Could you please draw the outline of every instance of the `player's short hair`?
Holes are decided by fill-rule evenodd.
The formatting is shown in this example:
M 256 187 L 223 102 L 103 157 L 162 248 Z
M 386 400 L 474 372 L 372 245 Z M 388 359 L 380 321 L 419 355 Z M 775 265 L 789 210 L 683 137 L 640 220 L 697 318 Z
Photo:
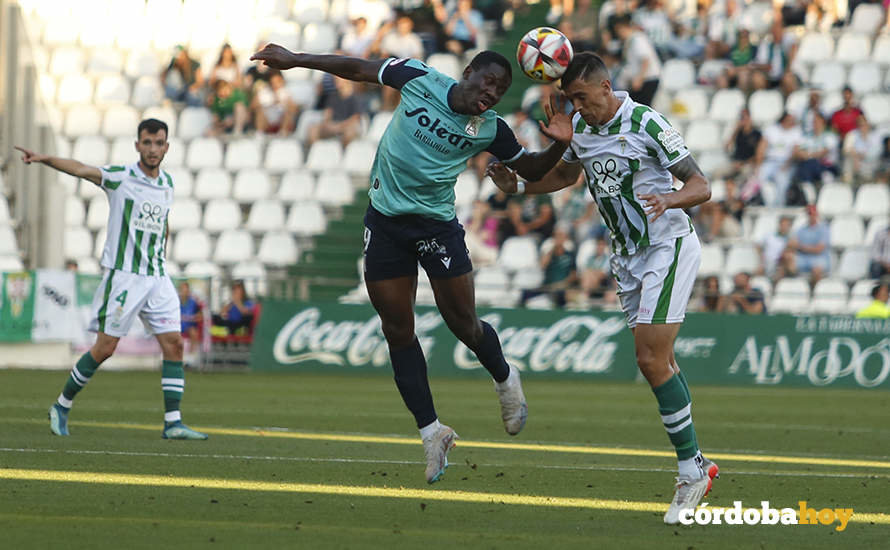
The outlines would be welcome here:
M 580 52 L 575 55 L 561 78 L 561 87 L 564 89 L 572 82 L 578 79 L 585 80 L 596 74 L 600 74 L 605 78 L 609 78 L 609 73 L 607 68 L 601 57 L 594 53 L 590 52 Z
M 484 50 L 477 54 L 471 61 L 469 65 L 473 70 L 478 70 L 493 64 L 503 67 L 508 76 L 512 81 L 512 68 L 510 62 L 504 56 L 497 52 L 490 50 Z
M 144 129 L 146 131 L 150 134 L 154 134 L 162 130 L 165 132 L 165 136 L 169 137 L 168 125 L 163 121 L 153 118 L 149 118 L 140 122 L 137 128 L 137 140 Z
M 880 282 L 876 284 L 875 284 L 873 288 L 872 287 L 871 295 L 873 299 L 878 299 L 878 296 L 884 287 L 887 286 L 887 283 Z

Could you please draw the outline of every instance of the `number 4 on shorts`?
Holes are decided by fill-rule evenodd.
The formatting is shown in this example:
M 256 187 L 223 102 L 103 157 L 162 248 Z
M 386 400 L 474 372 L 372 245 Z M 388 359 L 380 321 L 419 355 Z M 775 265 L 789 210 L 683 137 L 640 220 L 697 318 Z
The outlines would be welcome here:
M 128 292 L 126 289 L 113 300 L 119 303 L 121 307 L 124 307 Z

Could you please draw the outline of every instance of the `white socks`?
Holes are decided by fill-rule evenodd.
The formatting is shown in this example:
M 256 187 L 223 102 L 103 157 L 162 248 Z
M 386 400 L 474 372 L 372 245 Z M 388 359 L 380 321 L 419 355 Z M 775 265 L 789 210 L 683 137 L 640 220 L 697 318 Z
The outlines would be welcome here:
M 420 433 L 422 440 L 427 440 L 431 438 L 442 426 L 437 418 L 436 420 L 426 426 L 420 428 Z

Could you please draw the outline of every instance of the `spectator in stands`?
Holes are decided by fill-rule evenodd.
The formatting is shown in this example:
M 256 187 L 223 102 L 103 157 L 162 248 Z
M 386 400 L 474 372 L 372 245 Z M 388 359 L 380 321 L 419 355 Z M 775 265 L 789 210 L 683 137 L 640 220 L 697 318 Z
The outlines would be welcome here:
M 753 165 L 762 140 L 762 134 L 759 129 L 754 126 L 753 121 L 747 108 L 743 108 L 740 112 L 739 118 L 731 135 L 727 142 L 726 147 L 730 154 L 733 172 L 748 172 Z
M 883 136 L 878 132 L 874 130 L 863 114 L 857 118 L 857 128 L 847 133 L 843 141 L 844 163 L 844 181 L 848 183 L 865 183 L 875 176 L 881 157 L 883 146 Z
M 821 105 L 822 98 L 820 89 L 811 89 L 808 98 L 808 102 L 799 113 L 793 113 L 799 121 L 804 135 L 809 135 L 813 133 L 814 129 L 814 119 L 816 115 L 824 116 Z
M 767 128 L 759 145 L 755 159 L 755 163 L 759 168 L 759 177 L 762 185 L 771 187 L 774 192 L 769 206 L 784 206 L 786 202 L 786 195 L 794 169 L 792 156 L 794 149 L 800 142 L 802 138 L 802 132 L 790 113 L 784 112 L 777 123 Z
M 190 286 L 187 281 L 182 281 L 179 285 L 178 291 L 180 303 L 181 327 L 181 331 L 183 338 L 192 351 L 198 349 L 201 339 L 200 326 L 203 321 L 203 309 L 201 303 L 191 292 Z
M 213 122 L 207 133 L 212 136 L 219 136 L 225 133 L 231 133 L 236 136 L 241 136 L 249 117 L 247 96 L 242 89 L 236 87 L 229 81 L 220 79 L 216 81 L 213 93 L 208 97 L 207 102 L 213 117 Z
M 374 30 L 369 28 L 366 18 L 361 16 L 354 19 L 350 22 L 350 26 L 344 33 L 341 39 L 340 48 L 345 55 L 363 58 L 368 58 L 372 49 L 376 36 Z
M 258 82 L 268 83 L 272 75 L 276 72 L 266 65 L 261 62 L 257 61 L 246 70 L 242 80 L 243 88 L 251 100 L 255 92 L 255 84 Z M 262 49 L 265 45 L 265 41 L 261 41 L 257 46 L 256 51 Z
M 79 268 L 78 263 L 76 260 L 72 259 L 67 259 L 65 262 L 65 270 L 76 272 L 77 272 Z
M 249 334 L 254 319 L 255 311 L 255 303 L 247 297 L 244 285 L 242 281 L 234 281 L 231 286 L 230 293 L 230 301 L 224 305 L 220 313 L 213 316 L 213 324 L 227 329 L 229 335 Z
M 255 83 L 255 90 L 251 108 L 253 115 L 254 124 L 258 132 L 273 134 L 277 133 L 282 136 L 291 135 L 295 126 L 295 119 L 298 108 L 286 89 L 284 79 L 280 72 L 276 72 L 270 76 L 268 84 L 260 80 Z
M 443 25 L 447 38 L 445 46 L 448 51 L 461 57 L 465 51 L 476 47 L 479 36 L 483 31 L 483 16 L 479 11 L 474 9 L 472 0 L 458 0 L 456 8 L 448 14 L 440 0 L 433 0 L 437 18 Z
M 854 101 L 854 97 L 852 89 L 847 85 L 842 92 L 843 104 L 841 108 L 833 113 L 830 120 L 832 129 L 837 133 L 842 141 L 848 133 L 856 128 L 858 118 L 865 114 Z
M 775 88 L 781 87 L 782 94 L 787 97 L 796 86 L 796 78 L 791 71 L 792 64 L 797 51 L 798 45 L 792 33 L 787 32 L 779 15 L 775 14 L 770 34 L 763 38 L 758 46 L 757 53 L 753 63 L 754 72 L 752 76 L 752 85 L 754 89 Z
M 603 297 L 607 290 L 611 287 L 612 279 L 610 263 L 611 255 L 607 241 L 602 238 L 596 239 L 596 247 L 594 253 L 590 255 L 580 267 L 581 271 L 580 276 L 581 291 L 584 297 L 593 298 L 598 298 Z
M 890 319 L 890 307 L 887 302 L 890 297 L 890 286 L 886 283 L 878 283 L 873 288 L 871 294 L 873 301 L 867 306 L 857 312 L 856 318 L 865 319 Z
M 567 189 L 568 196 L 564 199 L 558 209 L 557 218 L 559 222 L 571 227 L 570 235 L 577 242 L 582 242 L 592 237 L 601 223 L 595 204 L 590 198 L 586 185 L 576 185 Z
M 344 147 L 353 140 L 361 135 L 362 129 L 362 118 L 366 111 L 363 100 L 356 91 L 356 84 L 352 81 L 335 77 L 336 93 L 330 100 L 324 111 L 323 121 L 310 127 L 308 134 L 308 141 L 310 145 L 319 139 L 338 138 Z
M 745 202 L 742 196 L 740 188 L 737 182 L 738 177 L 738 173 L 733 173 L 726 178 L 724 182 L 725 188 L 725 197 L 721 202 L 724 204 L 727 214 L 735 219 L 741 225 L 745 208 Z
M 214 90 L 218 81 L 225 81 L 229 83 L 236 89 L 240 88 L 242 79 L 236 57 L 232 48 L 229 44 L 224 44 L 221 49 L 218 59 L 209 76 L 209 87 Z
M 878 231 L 875 236 L 871 247 L 869 273 L 870 278 L 877 279 L 890 274 L 890 224 L 888 226 Z
M 672 45 L 675 41 L 672 29 L 672 22 L 661 0 L 644 0 L 632 13 L 632 21 L 647 37 L 652 45 L 662 58 L 668 57 L 672 51 Z
M 507 203 L 506 217 L 501 225 L 501 232 L 500 243 L 512 236 L 521 236 L 530 235 L 541 241 L 551 237 L 556 221 L 550 195 L 529 195 L 522 200 L 518 198 L 513 198 Z
M 806 209 L 808 218 L 807 225 L 799 229 L 789 241 L 788 246 L 796 252 L 796 266 L 801 274 L 809 274 L 811 283 L 814 284 L 828 273 L 830 268 L 830 234 L 828 225 L 821 221 L 815 205 L 808 205 Z
M 723 59 L 728 57 L 732 49 L 736 45 L 741 28 L 741 16 L 737 0 L 726 0 L 721 8 L 717 3 L 712 4 L 708 18 L 706 55 L 706 59 Z M 753 57 L 753 49 L 748 42 L 748 46 L 751 51 L 751 57 Z M 708 4 L 700 1 L 699 6 L 704 7 Z M 745 63 L 751 61 L 749 56 Z
M 413 30 L 414 23 L 410 17 L 403 14 L 397 18 L 394 28 L 382 36 L 379 47 L 382 57 L 412 58 L 420 59 L 424 58 L 424 49 L 421 39 Z M 390 111 L 395 109 L 399 102 L 399 91 L 389 86 L 382 86 L 382 95 L 383 109 Z
M 596 32 L 599 20 L 597 9 L 592 0 L 577 0 L 574 10 L 571 17 L 563 18 L 560 23 L 558 28 L 570 41 L 576 51 L 592 51 L 596 49 L 597 37 Z
M 466 227 L 466 234 L 465 239 L 473 264 L 479 266 L 492 264 L 496 261 L 498 253 L 498 218 L 493 215 L 487 201 L 475 200 L 473 206 L 472 216 Z
M 204 94 L 204 80 L 199 62 L 191 57 L 186 47 L 179 45 L 174 50 L 174 55 L 170 62 L 161 74 L 161 82 L 165 90 L 166 97 L 174 101 L 183 102 L 189 106 L 202 106 Z
M 839 144 L 837 135 L 827 129 L 827 123 L 824 116 L 819 112 L 815 112 L 812 117 L 813 123 L 813 131 L 809 134 L 804 134 L 801 140 L 794 148 L 793 157 L 797 163 L 793 179 L 796 182 L 810 182 L 818 185 L 824 181 L 831 181 L 838 173 L 837 165 Z
M 750 281 L 751 277 L 750 273 L 740 272 L 733 277 L 733 290 L 726 298 L 724 302 L 724 311 L 729 313 L 750 314 L 761 314 L 766 313 L 765 301 L 764 296 L 762 291 L 751 287 Z
M 699 207 L 698 214 L 695 218 L 696 231 L 703 242 L 710 242 L 716 239 L 729 239 L 741 236 L 741 225 L 735 218 L 729 215 L 726 206 L 723 202 L 709 201 Z
M 731 65 L 727 69 L 726 74 L 727 78 L 725 82 L 718 81 L 717 87 L 721 88 L 736 87 L 747 94 L 751 92 L 753 88 L 751 81 L 751 75 L 753 71 L 753 67 L 752 62 L 756 54 L 756 49 L 750 39 L 750 32 L 745 28 L 738 30 L 738 36 L 734 46 L 730 50 L 728 55 Z
M 883 138 L 881 154 L 879 158 L 875 176 L 875 181 L 886 184 L 890 184 L 890 135 Z
M 782 256 L 787 248 L 791 235 L 791 231 L 793 219 L 789 216 L 783 216 L 779 219 L 778 228 L 776 233 L 766 235 L 758 245 L 760 250 L 763 268 L 766 275 L 772 277 L 776 274 Z
M 707 276 L 703 282 L 703 286 L 702 301 L 698 311 L 705 312 L 711 312 L 715 313 L 724 311 L 725 307 L 724 302 L 725 298 L 721 295 L 719 280 L 717 276 Z
M 551 245 L 544 253 L 541 258 L 541 267 L 544 271 L 544 279 L 542 287 L 538 289 L 527 289 L 522 291 L 520 305 L 524 307 L 529 299 L 542 294 L 548 294 L 558 307 L 564 307 L 566 303 L 566 291 L 576 282 L 577 276 L 575 258 L 568 236 L 567 228 L 561 225 L 555 228 Z
M 523 110 L 517 110 L 513 115 L 513 121 L 511 126 L 517 139 L 521 145 L 531 152 L 543 151 L 544 147 L 542 140 L 543 137 L 539 130 L 537 122 L 530 117 L 528 112 Z
M 601 4 L 599 12 L 599 20 L 600 46 L 607 52 L 612 55 L 620 52 L 621 48 L 621 42 L 618 38 L 615 32 L 614 24 L 617 18 L 631 14 L 636 7 L 636 0 L 607 0 Z
M 661 63 L 655 49 L 646 34 L 634 26 L 631 21 L 630 16 L 625 15 L 616 18 L 614 24 L 616 34 L 623 44 L 623 65 L 618 79 L 619 85 L 628 91 L 631 98 L 635 101 L 650 106 L 658 88 L 661 70 Z

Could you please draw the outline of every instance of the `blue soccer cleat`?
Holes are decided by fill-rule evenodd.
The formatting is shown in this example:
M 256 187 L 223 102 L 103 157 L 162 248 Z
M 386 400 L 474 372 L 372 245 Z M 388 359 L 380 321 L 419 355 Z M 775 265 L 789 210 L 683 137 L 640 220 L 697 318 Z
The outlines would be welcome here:
M 165 423 L 165 427 L 162 433 L 162 439 L 185 440 L 204 440 L 208 439 L 208 435 L 189 428 L 180 421 L 169 423 Z
M 69 432 L 67 426 L 67 416 L 70 409 L 63 407 L 57 403 L 55 403 L 50 407 L 48 415 L 50 422 L 50 427 L 53 434 L 60 436 L 68 436 Z

